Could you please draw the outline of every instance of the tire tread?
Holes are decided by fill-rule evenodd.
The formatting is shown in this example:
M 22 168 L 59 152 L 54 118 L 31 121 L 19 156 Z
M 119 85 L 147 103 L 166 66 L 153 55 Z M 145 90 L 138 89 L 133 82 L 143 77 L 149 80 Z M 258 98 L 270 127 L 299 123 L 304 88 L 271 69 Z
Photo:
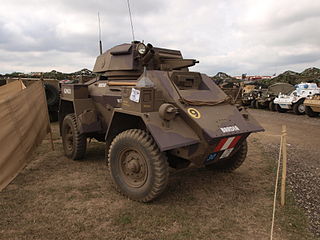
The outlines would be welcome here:
M 74 150 L 72 154 L 73 155 L 67 156 L 74 160 L 79 160 L 83 159 L 84 155 L 85 155 L 87 142 L 86 140 L 86 136 L 78 131 L 78 126 L 75 114 L 74 113 L 70 113 L 72 114 L 68 114 L 64 119 L 64 122 L 67 121 L 65 122 L 69 121 L 73 129 L 74 137 L 74 145 L 73 143 L 74 149 Z
M 154 182 L 152 186 L 150 191 L 144 197 L 139 199 L 133 198 L 131 199 L 141 202 L 149 202 L 153 200 L 159 196 L 165 189 L 167 185 L 169 176 L 168 163 L 165 154 L 161 152 L 152 137 L 143 130 L 139 129 L 131 129 L 123 132 L 116 136 L 112 142 L 109 149 L 108 154 L 109 170 L 114 186 L 118 192 L 126 196 L 127 196 L 125 192 L 118 186 L 112 174 L 111 169 L 110 159 L 112 156 L 112 152 L 115 145 L 122 139 L 127 138 L 131 138 L 131 140 L 135 140 L 139 142 L 142 146 L 148 152 L 151 157 L 150 162 L 152 164 L 154 175 Z

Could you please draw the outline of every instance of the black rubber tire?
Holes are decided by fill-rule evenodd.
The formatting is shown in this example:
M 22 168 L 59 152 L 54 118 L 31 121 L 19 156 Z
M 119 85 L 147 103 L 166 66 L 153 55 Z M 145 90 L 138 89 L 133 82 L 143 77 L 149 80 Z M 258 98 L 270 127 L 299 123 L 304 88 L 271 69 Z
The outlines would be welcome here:
M 66 156 L 71 159 L 76 160 L 81 160 L 84 156 L 86 151 L 87 141 L 85 134 L 81 134 L 79 133 L 75 114 L 72 113 L 65 116 L 63 120 L 62 127 L 62 139 L 64 151 Z
M 245 160 L 246 159 L 247 151 L 247 144 L 246 140 L 244 140 L 239 148 L 236 153 L 233 154 L 232 157 L 220 160 L 219 161 L 212 164 L 206 166 L 207 169 L 223 172 L 231 172 L 235 170 L 240 167 Z
M 55 86 L 48 83 L 44 83 L 45 92 L 47 101 L 47 105 L 49 106 L 53 106 L 58 104 L 59 102 L 60 97 L 59 96 L 59 91 Z
M 255 101 L 255 107 L 256 109 L 260 109 L 261 108 L 259 102 L 257 101 Z
M 169 169 L 166 156 L 161 152 L 152 137 L 144 131 L 139 129 L 130 129 L 119 134 L 114 138 L 110 146 L 107 162 L 108 162 L 110 174 L 116 189 L 121 193 L 133 200 L 143 202 L 150 202 L 159 196 L 165 189 L 167 185 L 169 176 Z M 123 156 L 126 155 L 126 151 L 135 151 L 142 157 L 146 173 L 144 182 L 141 183 L 141 186 L 131 186 L 127 182 L 126 178 L 131 178 L 123 175 L 125 175 L 121 161 Z M 141 163 L 139 162 L 139 170 L 140 172 Z
M 274 101 L 270 101 L 268 105 L 269 110 L 272 111 L 276 111 L 275 106 L 276 105 L 272 102 Z
M 252 100 L 250 104 L 251 109 L 252 108 L 256 108 L 256 100 Z
M 305 113 L 310 117 L 315 117 L 319 114 L 316 112 L 314 112 L 310 106 L 305 106 Z
M 301 115 L 305 114 L 305 111 L 302 111 L 301 108 L 303 105 L 304 99 L 302 99 L 297 102 L 298 103 L 293 104 L 293 112 L 297 115 Z
M 286 113 L 287 111 L 287 109 L 284 109 L 279 106 L 279 104 L 275 104 L 275 108 L 277 112 L 282 113 Z

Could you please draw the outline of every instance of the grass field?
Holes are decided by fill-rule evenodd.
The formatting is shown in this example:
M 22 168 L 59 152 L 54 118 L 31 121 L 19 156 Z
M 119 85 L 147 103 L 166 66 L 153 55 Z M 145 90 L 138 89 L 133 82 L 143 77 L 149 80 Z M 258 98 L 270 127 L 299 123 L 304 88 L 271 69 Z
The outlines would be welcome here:
M 205 169 L 191 168 L 177 172 L 172 171 L 167 191 L 156 202 L 145 204 L 132 201 L 119 194 L 113 189 L 104 160 L 104 143 L 90 142 L 85 161 L 72 161 L 64 157 L 61 142 L 57 134 L 58 128 L 54 123 L 55 151 L 50 151 L 50 145 L 47 139 L 38 148 L 31 162 L 15 180 L 4 190 L 0 194 L 0 239 L 139 239 L 184 239 L 269 239 L 271 222 L 275 169 L 275 160 L 270 158 L 257 139 L 253 136 L 249 138 L 249 151 L 247 160 L 236 172 L 228 174 L 211 172 Z M 296 206 L 289 192 L 288 203 L 285 208 L 277 208 L 274 239 L 313 239 L 307 230 L 307 223 L 304 215 Z

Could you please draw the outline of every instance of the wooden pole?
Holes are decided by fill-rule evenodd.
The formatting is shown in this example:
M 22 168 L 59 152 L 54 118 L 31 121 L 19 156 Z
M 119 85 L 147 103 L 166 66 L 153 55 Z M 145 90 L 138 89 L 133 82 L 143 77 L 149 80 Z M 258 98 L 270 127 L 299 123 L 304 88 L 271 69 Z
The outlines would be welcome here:
M 284 206 L 285 204 L 285 200 L 286 182 L 287 164 L 287 138 L 286 140 L 287 132 L 286 125 L 282 125 L 282 139 L 283 137 L 282 146 L 282 154 L 283 158 L 282 165 L 282 173 L 281 190 L 281 206 Z
M 56 150 L 54 148 L 53 137 L 50 121 L 50 119 L 48 107 L 46 105 L 47 116 L 49 129 L 50 139 L 52 151 Z M 45 88 L 44 87 L 43 75 L 41 75 L 40 82 L 41 80 L 44 96 L 46 100 Z

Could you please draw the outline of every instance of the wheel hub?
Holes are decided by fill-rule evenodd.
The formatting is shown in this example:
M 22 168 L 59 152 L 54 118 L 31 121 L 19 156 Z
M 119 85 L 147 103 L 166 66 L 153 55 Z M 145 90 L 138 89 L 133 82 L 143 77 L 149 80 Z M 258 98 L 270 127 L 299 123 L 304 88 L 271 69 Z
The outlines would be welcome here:
M 73 149 L 73 133 L 71 127 L 68 127 L 66 130 L 65 140 L 66 142 L 66 146 L 69 151 L 72 151 Z
M 304 113 L 305 111 L 305 106 L 302 104 L 301 103 L 298 107 L 298 109 L 300 113 Z
M 145 183 L 147 176 L 147 169 L 146 162 L 142 154 L 141 155 L 138 151 L 131 149 L 123 152 L 121 155 L 120 161 L 121 167 L 120 167 L 124 181 L 130 186 L 133 187 L 140 187 Z
M 132 172 L 133 173 L 138 173 L 140 170 L 140 166 L 138 161 L 134 159 L 134 160 L 129 161 L 129 163 L 127 165 L 128 170 Z

